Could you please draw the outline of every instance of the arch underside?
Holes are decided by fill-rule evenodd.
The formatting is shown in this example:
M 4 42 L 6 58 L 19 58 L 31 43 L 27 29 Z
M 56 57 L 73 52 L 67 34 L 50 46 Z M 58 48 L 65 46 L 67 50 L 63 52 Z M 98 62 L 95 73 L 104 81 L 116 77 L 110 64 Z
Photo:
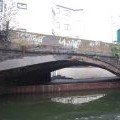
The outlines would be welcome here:
M 97 64 L 94 60 L 93 63 L 88 61 L 72 60 L 57 60 L 59 61 L 55 61 L 37 64 L 23 67 L 12 69 L 0 72 L 0 78 L 2 79 L 13 78 L 13 77 L 17 78 L 15 77 L 19 78 L 19 77 L 21 78 L 22 76 L 29 79 L 31 75 L 31 79 L 34 76 L 41 75 L 46 73 L 50 73 L 50 72 L 64 68 L 75 66 L 92 66 L 101 68 L 106 70 L 118 76 L 120 76 L 120 70 L 116 68 L 111 65 L 105 63 L 103 64 Z
M 23 85 L 38 84 L 49 83 L 51 79 L 50 77 L 50 73 L 53 71 L 58 70 L 64 68 L 75 66 L 92 66 L 101 68 L 109 71 L 114 74 L 118 76 L 120 76 L 120 70 L 113 66 L 104 62 L 103 62 L 96 60 L 92 60 L 92 62 L 90 58 L 90 60 L 82 60 L 76 59 L 76 60 L 71 59 L 69 60 L 62 60 L 54 61 L 43 63 L 27 66 L 19 68 L 11 69 L 13 70 L 4 71 L 0 72 L 0 77 L 1 81 L 3 79 L 3 84 L 12 85 Z M 3 75 L 3 78 L 2 77 Z
M 52 72 L 53 71 L 64 68 L 75 66 L 92 66 L 101 68 L 106 70 L 118 76 L 120 76 L 118 73 L 119 72 L 115 72 L 117 71 L 117 67 L 116 70 L 110 68 L 114 67 L 109 65 L 110 66 L 105 65 L 107 66 L 97 64 L 95 63 L 88 62 L 82 61 L 73 61 L 67 60 L 65 61 L 58 61 L 51 63 L 53 67 L 52 68 L 50 71 Z

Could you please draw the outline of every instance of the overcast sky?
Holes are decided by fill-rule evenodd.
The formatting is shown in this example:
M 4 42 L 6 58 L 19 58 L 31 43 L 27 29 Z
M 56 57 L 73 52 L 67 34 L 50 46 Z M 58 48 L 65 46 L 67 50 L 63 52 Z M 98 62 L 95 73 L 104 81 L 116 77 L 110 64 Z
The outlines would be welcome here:
M 21 19 L 23 21 L 27 20 L 24 26 L 30 27 L 28 28 L 32 30 L 36 29 L 37 31 L 38 24 L 39 22 L 39 28 L 41 28 L 41 32 L 39 29 L 39 32 L 46 33 L 50 34 L 49 33 L 50 23 L 51 21 L 47 18 L 50 18 L 51 13 L 47 11 L 49 10 L 50 12 L 50 8 L 53 3 L 55 3 L 68 7 L 75 9 L 84 9 L 84 39 L 96 40 L 98 41 L 111 42 L 115 40 L 116 40 L 116 31 L 120 26 L 120 17 L 119 19 L 120 13 L 120 0 L 30 0 L 32 1 L 26 0 L 18 0 L 21 1 L 27 1 L 29 13 L 25 19 L 21 18 L 18 19 Z M 33 22 L 35 18 L 36 22 L 32 23 L 35 24 L 31 27 L 30 25 L 32 24 L 28 21 L 33 20 Z M 32 14 L 33 10 L 34 10 L 37 11 L 33 16 Z M 39 11 L 38 12 L 37 9 L 37 7 L 39 7 Z M 35 32 L 37 32 L 36 30 Z M 46 26 L 48 27 L 45 27 Z
M 120 26 L 120 18 L 119 20 L 120 12 L 120 0 L 53 0 L 56 1 L 60 4 L 62 4 L 69 7 L 78 8 L 76 9 L 83 8 L 84 10 L 84 25 L 85 23 L 84 30 L 85 38 L 87 39 L 91 39 L 103 41 L 110 42 L 114 41 L 116 38 L 116 31 Z

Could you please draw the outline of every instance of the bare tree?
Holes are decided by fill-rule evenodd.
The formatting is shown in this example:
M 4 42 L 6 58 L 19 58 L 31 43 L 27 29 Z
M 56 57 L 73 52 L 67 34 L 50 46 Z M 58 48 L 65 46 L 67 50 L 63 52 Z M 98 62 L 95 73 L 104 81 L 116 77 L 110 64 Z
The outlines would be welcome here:
M 10 24 L 15 22 L 15 16 L 17 12 L 17 9 L 15 1 L 11 0 L 3 0 L 5 1 L 0 1 L 2 2 L 1 5 L 0 22 L 0 38 L 1 42 L 4 42 L 8 40 L 8 33 L 10 29 L 14 29 L 15 25 L 15 24 L 11 26 L 12 25 Z

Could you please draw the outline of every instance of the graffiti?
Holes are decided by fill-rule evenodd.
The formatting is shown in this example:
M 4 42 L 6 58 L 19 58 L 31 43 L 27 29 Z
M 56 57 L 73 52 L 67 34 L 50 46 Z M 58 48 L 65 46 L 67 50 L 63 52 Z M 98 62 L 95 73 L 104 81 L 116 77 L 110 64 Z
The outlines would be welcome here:
M 90 42 L 90 46 L 93 47 L 94 47 L 95 43 L 96 42 Z
M 86 52 L 95 50 L 98 51 L 102 51 L 102 49 L 108 50 L 109 52 L 109 48 L 112 46 L 110 44 L 104 43 L 100 41 L 93 41 L 81 39 L 77 39 L 64 37 L 48 35 L 42 34 L 32 33 L 17 31 L 11 31 L 9 34 L 9 41 L 11 41 L 15 47 L 15 45 L 18 46 L 28 46 L 44 48 L 52 48 L 50 47 L 57 48 L 59 45 L 59 48 L 69 49 L 73 50 L 86 51 L 88 51 Z
M 98 46 L 100 46 L 100 41 L 95 41 L 95 45 Z
M 105 47 L 109 47 L 110 45 L 107 43 L 105 43 Z
M 100 46 L 100 42 L 98 41 L 96 41 L 92 42 L 94 41 L 90 42 L 90 46 L 92 47 L 96 46 Z
M 42 43 L 43 42 L 43 38 L 46 36 L 34 34 L 23 32 L 17 32 L 17 37 L 16 35 L 17 39 L 27 40 L 26 41 L 37 43 Z
M 79 48 L 80 44 L 81 44 L 81 40 L 79 40 L 67 39 L 63 38 L 65 39 L 60 38 L 59 40 L 59 44 L 61 44 L 65 47 L 78 48 Z

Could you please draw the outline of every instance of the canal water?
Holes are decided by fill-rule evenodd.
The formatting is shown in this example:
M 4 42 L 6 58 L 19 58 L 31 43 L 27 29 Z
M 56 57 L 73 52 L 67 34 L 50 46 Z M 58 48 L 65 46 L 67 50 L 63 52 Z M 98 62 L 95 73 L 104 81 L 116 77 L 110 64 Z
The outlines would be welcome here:
M 73 92 L 50 94 L 34 94 L 18 95 L 6 95 L 0 96 L 0 120 L 120 120 L 120 90 L 118 89 L 112 90 L 108 89 L 110 90 L 102 90 L 94 91 L 96 90 L 88 91 Z

